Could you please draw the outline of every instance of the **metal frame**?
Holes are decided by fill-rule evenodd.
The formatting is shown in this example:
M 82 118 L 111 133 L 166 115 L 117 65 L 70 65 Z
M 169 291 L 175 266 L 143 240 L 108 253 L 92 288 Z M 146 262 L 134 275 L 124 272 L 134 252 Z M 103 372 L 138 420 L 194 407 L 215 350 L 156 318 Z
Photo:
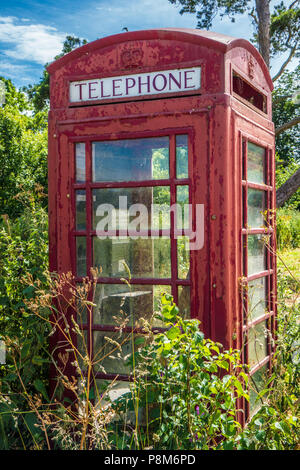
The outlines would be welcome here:
M 91 278 L 90 269 L 93 265 L 93 240 L 96 235 L 92 222 L 92 190 L 100 188 L 120 188 L 143 187 L 166 186 L 170 188 L 170 205 L 176 204 L 176 189 L 180 186 L 189 186 L 189 198 L 192 202 L 192 164 L 193 160 L 192 155 L 188 162 L 189 177 L 182 179 L 176 178 L 176 135 L 188 135 L 188 155 L 192 152 L 193 130 L 190 126 L 186 128 L 172 129 L 163 131 L 149 132 L 125 133 L 112 135 L 96 135 L 69 139 L 73 146 L 73 162 L 75 162 L 75 142 L 85 143 L 85 157 L 86 179 L 85 183 L 75 183 L 75 164 L 73 169 L 72 204 L 74 219 L 76 218 L 76 202 L 75 195 L 77 190 L 86 190 L 86 230 L 77 231 L 75 227 L 71 232 L 73 253 L 76 254 L 76 237 L 85 236 L 87 241 L 86 250 L 87 254 L 86 267 L 87 276 Z M 169 179 L 155 180 L 116 182 L 92 182 L 92 155 L 91 146 L 92 142 L 111 141 L 120 141 L 118 140 L 158 137 L 169 136 Z M 170 285 L 174 301 L 178 303 L 178 286 L 187 286 L 192 287 L 192 279 L 178 279 L 177 252 L 177 241 L 174 235 L 176 233 L 174 212 L 171 212 L 170 223 L 170 240 L 171 278 L 132 278 L 130 282 L 133 285 Z M 88 331 L 88 348 L 90 356 L 93 357 L 93 345 L 91 341 L 94 331 L 117 331 L 117 326 L 110 325 L 93 324 L 89 318 L 87 324 L 82 325 L 82 329 Z M 119 374 L 103 374 L 98 372 L 94 374 L 95 378 L 104 379 L 112 379 L 118 375 L 118 379 L 128 381 L 130 376 Z M 99 277 L 96 284 L 122 284 L 121 278 Z M 75 255 L 73 259 L 73 273 L 77 283 L 82 282 L 82 278 L 76 275 L 76 268 L 77 264 Z M 157 238 L 167 234 L 167 230 L 159 230 Z M 125 327 L 123 332 L 132 333 L 132 327 Z M 134 329 L 134 332 L 144 333 L 141 329 Z M 190 255 L 190 271 L 192 271 L 192 259 Z M 162 331 L 157 326 L 154 331 Z M 150 236 L 150 230 L 144 234 Z M 118 229 L 116 235 L 120 235 Z
M 242 311 L 243 324 L 242 331 L 243 357 L 245 363 L 249 363 L 249 347 L 248 338 L 249 330 L 259 324 L 268 322 L 268 329 L 274 338 L 274 333 L 276 309 L 274 291 L 276 288 L 276 261 L 275 252 L 276 248 L 275 241 L 275 223 L 273 211 L 275 207 L 274 200 L 275 191 L 274 178 L 274 162 L 272 149 L 265 143 L 254 137 L 241 133 L 242 145 L 242 166 L 243 170 L 242 179 L 242 197 L 243 205 L 242 220 L 241 241 L 243 248 L 243 283 L 244 289 L 243 294 Z M 266 262 L 266 270 L 248 275 L 248 236 L 258 234 L 269 235 L 269 247 L 264 247 Z M 251 321 L 248 320 L 248 309 L 249 305 L 248 286 L 250 282 L 257 279 L 266 279 L 266 313 Z M 248 188 L 261 191 L 264 195 L 264 210 L 267 211 L 266 226 L 262 228 L 247 228 L 248 212 Z M 253 143 L 265 149 L 264 158 L 264 172 L 265 184 L 253 183 L 248 180 L 247 170 L 248 152 L 248 142 Z M 250 378 L 262 367 L 267 364 L 269 369 L 271 368 L 271 360 L 274 353 L 274 348 L 268 336 L 267 341 L 267 352 L 266 356 L 252 367 L 249 372 Z M 246 413 L 246 418 L 250 416 L 251 412 L 249 403 L 245 403 Z

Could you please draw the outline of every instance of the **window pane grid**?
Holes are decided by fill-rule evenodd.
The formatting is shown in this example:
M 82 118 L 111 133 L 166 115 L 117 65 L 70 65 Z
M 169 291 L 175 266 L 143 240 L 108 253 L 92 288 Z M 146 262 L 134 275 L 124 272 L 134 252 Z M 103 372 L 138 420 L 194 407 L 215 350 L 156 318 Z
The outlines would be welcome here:
M 176 188 L 187 186 L 190 202 L 191 198 L 190 180 L 187 170 L 187 139 L 185 133 L 178 138 L 173 134 L 169 134 L 169 173 L 165 179 L 143 179 L 136 181 L 114 181 L 110 182 L 104 181 L 99 182 L 93 181 L 92 151 L 93 139 L 89 139 L 83 144 L 85 148 L 85 182 L 82 178 L 76 180 L 73 186 L 75 195 L 85 195 L 85 221 L 84 216 L 83 201 L 79 196 L 74 201 L 73 206 L 75 211 L 76 223 L 73 233 L 76 247 L 78 244 L 76 264 L 81 268 L 76 273 L 75 280 L 80 282 L 83 276 L 90 275 L 90 268 L 94 264 L 93 246 L 95 242 L 97 233 L 93 224 L 93 191 L 100 189 L 111 189 L 138 188 L 161 187 L 170 188 L 170 205 L 177 203 Z M 190 315 L 190 289 L 191 281 L 189 277 L 189 263 L 190 254 L 188 250 L 185 254 L 178 246 L 179 242 L 174 236 L 175 220 L 173 212 L 171 210 L 170 227 L 164 230 L 160 225 L 155 234 L 154 241 L 164 240 L 163 236 L 169 235 L 170 251 L 170 261 L 171 269 L 165 272 L 164 278 L 160 278 L 155 271 L 151 277 L 137 277 L 133 277 L 130 282 L 134 291 L 132 294 L 126 293 L 127 304 L 130 299 L 138 299 L 139 295 L 145 294 L 145 289 L 151 290 L 171 292 L 175 302 L 179 303 L 185 317 Z M 104 332 L 115 332 L 115 326 L 109 323 L 109 319 L 103 322 L 96 319 L 92 320 L 87 316 L 85 324 L 81 324 L 81 329 L 86 332 L 86 338 L 89 354 L 93 356 L 94 350 L 93 331 Z M 120 283 L 121 279 L 117 277 L 102 277 L 101 273 L 97 281 L 97 286 L 117 287 Z M 113 378 L 115 373 L 104 374 L 100 371 L 94 370 L 97 377 Z M 133 327 L 125 327 L 124 332 L 131 332 Z M 177 260 L 178 256 L 183 259 L 179 268 Z M 176 147 L 176 139 L 181 147 L 179 153 Z M 160 330 L 160 325 L 154 325 L 154 330 Z M 125 374 L 120 374 L 121 379 L 129 376 Z M 86 261 L 84 263 L 84 255 L 82 246 L 85 250 Z M 148 229 L 147 235 L 152 235 L 152 230 Z
M 88 267 L 92 266 L 91 257 L 91 242 L 90 237 L 95 235 L 95 231 L 92 230 L 91 225 L 91 197 L 88 197 L 91 193 L 91 189 L 96 185 L 91 183 L 91 174 L 92 170 L 91 159 L 91 141 L 86 141 L 86 176 L 87 176 L 85 184 L 74 184 L 75 189 L 87 189 L 87 200 L 86 203 L 87 208 L 86 213 L 86 231 L 88 235 L 87 252 L 87 256 L 90 261 L 87 260 Z M 170 178 L 164 182 L 166 186 L 178 186 L 184 183 L 190 183 L 188 178 L 175 180 L 175 168 L 176 164 L 175 153 L 175 136 L 173 135 L 170 139 L 170 150 L 173 144 L 174 149 L 171 153 L 170 158 Z M 74 235 L 82 235 L 84 231 L 78 228 L 74 231 Z M 132 186 L 132 182 L 119 183 L 121 188 L 126 187 L 128 183 Z M 111 187 L 110 183 L 102 182 L 99 186 L 107 187 Z M 173 248 L 174 252 L 174 256 L 172 253 L 172 260 L 176 259 L 176 254 L 175 243 Z M 162 185 L 161 181 L 153 180 L 154 185 Z M 151 185 L 153 181 L 145 181 L 145 186 Z M 162 231 L 159 231 L 158 236 L 163 236 L 166 234 Z M 143 182 L 138 182 L 136 186 L 142 187 Z M 179 136 L 185 138 L 184 134 Z M 118 182 L 115 186 L 119 187 Z M 174 198 L 172 202 L 176 202 Z
M 250 375 L 256 375 L 269 363 L 273 350 L 273 343 L 270 337 L 270 332 L 274 331 L 275 313 L 275 305 L 271 291 L 274 284 L 273 261 L 273 254 L 269 248 L 274 247 L 274 221 L 270 210 L 273 206 L 274 189 L 271 177 L 271 151 L 252 143 L 244 138 L 242 146 L 243 150 L 242 163 L 242 225 L 243 273 L 244 279 L 243 300 L 243 347 L 244 360 L 251 366 Z M 251 300 L 251 287 L 256 288 L 260 287 Z M 259 246 L 259 239 L 264 246 Z M 252 399 L 250 409 L 253 409 Z M 266 235 L 269 239 L 263 240 Z

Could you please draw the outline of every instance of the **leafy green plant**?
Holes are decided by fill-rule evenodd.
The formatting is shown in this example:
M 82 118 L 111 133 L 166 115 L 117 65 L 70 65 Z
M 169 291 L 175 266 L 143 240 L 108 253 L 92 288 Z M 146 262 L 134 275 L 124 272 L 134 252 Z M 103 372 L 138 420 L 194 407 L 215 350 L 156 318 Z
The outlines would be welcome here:
M 28 312 L 38 331 L 39 325 L 43 325 L 42 343 L 37 345 L 46 355 L 47 360 L 41 355 L 37 357 L 32 355 L 36 350 L 34 343 L 27 339 L 23 345 L 21 336 L 4 337 L 7 348 L 8 365 L 3 365 L 0 392 L 0 449 L 65 449 L 72 450 L 95 449 L 108 449 L 110 445 L 106 425 L 111 421 L 113 414 L 109 405 L 101 406 L 101 395 L 97 392 L 94 371 L 95 363 L 91 360 L 85 335 L 80 326 L 84 321 L 81 315 L 90 315 L 94 304 L 88 299 L 90 292 L 96 288 L 96 280 L 85 279 L 81 286 L 76 286 L 74 278 L 69 272 L 60 276 L 48 274 L 46 287 L 28 272 L 26 285 L 32 289 L 32 295 L 24 301 L 24 311 Z M 50 392 L 41 367 L 45 364 L 51 363 L 55 372 L 55 388 Z M 47 343 L 46 348 L 42 348 L 48 337 L 58 332 L 61 337 L 53 351 L 49 351 Z M 66 365 L 72 366 L 75 376 L 66 375 Z M 35 376 L 27 370 L 28 364 L 37 375 L 40 370 L 40 375 Z M 77 309 L 77 318 L 68 315 L 71 309 L 74 313 Z M 116 342 L 110 354 L 120 347 Z M 101 351 L 98 351 L 98 362 L 102 361 Z
M 9 355 L 12 365 L 10 374 L 3 377 L 0 398 L 0 419 L 2 430 L 1 447 L 30 448 L 35 449 L 50 448 L 51 440 L 55 448 L 71 449 L 136 448 L 154 447 L 159 448 L 220 448 L 235 435 L 239 427 L 236 417 L 235 405 L 238 397 L 248 397 L 241 384 L 248 379 L 239 360 L 238 351 L 222 351 L 222 346 L 204 338 L 199 329 L 199 322 L 192 320 L 182 320 L 171 296 L 165 294 L 162 298 L 161 318 L 166 324 L 166 331 L 154 336 L 149 324 L 144 323 L 144 334 L 136 336 L 132 331 L 123 341 L 130 341 L 135 338 L 131 360 L 133 375 L 130 398 L 125 394 L 120 399 L 110 402 L 110 392 L 115 386 L 117 379 L 107 384 L 100 390 L 94 375 L 94 366 L 109 355 L 122 350 L 122 342 L 108 338 L 111 349 L 96 351 L 96 362 L 90 358 L 85 337 L 80 327 L 80 317 L 70 323 L 66 318 L 66 309 L 80 305 L 84 314 L 90 315 L 94 304 L 87 300 L 96 283 L 87 279 L 82 286 L 75 288 L 72 276 L 67 275 L 51 279 L 46 289 L 30 277 L 29 285 L 34 286 L 34 296 L 25 303 L 26 307 L 39 321 L 44 322 L 46 330 L 59 330 L 64 340 L 57 358 L 52 356 L 57 373 L 56 397 L 59 391 L 72 391 L 73 401 L 54 401 L 54 396 L 49 397 L 43 381 L 30 375 L 24 365 L 32 345 L 25 341 L 23 346 L 17 338 L 14 342 L 7 342 Z M 64 375 L 64 367 L 71 359 L 79 380 Z M 131 416 L 129 426 L 124 419 L 124 406 Z M 54 299 L 62 299 L 56 308 L 52 306 Z M 35 361 L 31 358 L 36 370 L 42 359 Z M 147 418 L 144 424 L 139 421 L 146 411 Z M 80 345 L 75 339 L 81 338 Z M 27 381 L 30 377 L 32 385 Z
M 115 394 L 118 378 L 110 382 L 97 381 L 94 374 L 94 366 L 111 354 L 122 353 L 122 344 L 117 331 L 115 339 L 109 339 L 110 350 L 95 351 L 96 359 L 91 360 L 85 336 L 81 330 L 81 315 L 91 315 L 94 304 L 89 299 L 89 293 L 96 287 L 96 276 L 94 281 L 86 279 L 82 286 L 75 287 L 71 274 L 50 279 L 48 289 L 41 288 L 36 284 L 34 297 L 26 303 L 28 309 L 53 330 L 59 329 L 66 340 L 57 359 L 53 358 L 57 372 L 57 391 L 72 392 L 73 400 L 67 399 L 54 400 L 54 396 L 48 397 L 43 381 L 36 378 L 33 383 L 34 389 L 26 381 L 26 372 L 23 366 L 23 349 L 17 342 L 8 345 L 14 368 L 2 382 L 0 397 L 0 438 L 1 448 L 17 448 L 42 449 L 51 447 L 61 449 L 217 449 L 292 449 L 296 447 L 298 438 L 297 396 L 299 392 L 299 370 L 295 354 L 298 350 L 295 342 L 299 334 L 299 324 L 294 314 L 294 306 L 286 305 L 281 312 L 278 333 L 278 344 L 273 373 L 266 387 L 257 397 L 264 402 L 243 431 L 237 419 L 237 399 L 241 397 L 248 400 L 247 388 L 248 384 L 247 370 L 241 362 L 239 351 L 224 351 L 221 345 L 205 338 L 197 320 L 183 320 L 178 309 L 170 295 L 164 293 L 159 319 L 164 322 L 166 329 L 155 335 L 148 321 L 142 322 L 143 334 L 137 334 L 133 331 L 123 340 L 132 342 L 133 353 L 129 361 L 133 372 L 132 379 L 127 388 L 127 393 Z M 66 320 L 63 305 L 67 308 L 80 305 L 77 321 L 73 318 L 71 323 Z M 54 298 L 62 297 L 64 292 L 68 293 L 50 319 L 46 312 L 50 310 Z M 64 375 L 64 367 L 72 359 L 78 379 Z M 287 287 L 284 282 L 280 288 L 284 293 Z M 74 340 L 74 335 L 81 339 L 80 343 Z M 14 387 L 6 387 L 10 380 Z
M 23 213 L 24 207 L 24 201 L 31 203 L 29 199 L 38 194 L 35 189 L 38 186 L 47 190 L 47 119 L 46 115 L 39 113 L 34 116 L 30 115 L 31 105 L 24 94 L 16 90 L 10 81 L 4 79 L 6 90 L 5 103 L 0 109 L 0 214 L 7 215 L 12 219 L 19 217 Z M 47 198 L 39 201 L 44 207 L 47 205 Z M 22 192 L 22 199 L 16 196 Z
M 144 417 L 144 424 L 137 419 L 125 447 L 144 448 L 149 446 L 160 449 L 220 449 L 232 446 L 233 439 L 240 427 L 236 417 L 236 404 L 239 397 L 249 398 L 243 387 L 248 379 L 239 358 L 239 352 L 234 350 L 224 351 L 222 345 L 205 338 L 199 327 L 199 320 L 183 320 L 180 316 L 178 307 L 174 304 L 171 295 L 165 294 L 162 298 L 162 309 L 160 317 L 164 322 L 167 330 L 152 337 L 152 341 L 148 345 L 146 337 L 139 336 L 135 344 L 146 343 L 136 351 L 133 358 L 136 370 L 136 378 L 130 393 L 119 399 L 113 406 L 121 416 L 132 410 L 137 418 L 139 412 Z
M 33 443 L 40 438 L 39 429 L 34 426 L 37 422 L 36 413 L 28 405 L 28 401 L 24 393 L 24 388 L 30 396 L 41 393 L 47 399 L 48 369 L 48 335 L 50 331 L 47 325 L 38 319 L 34 313 L 27 308 L 26 303 L 35 296 L 35 289 L 39 286 L 47 286 L 48 243 L 47 216 L 45 210 L 35 203 L 36 197 L 31 197 L 30 205 L 25 207 L 23 215 L 14 221 L 5 216 L 0 223 L 0 338 L 6 345 L 7 352 L 5 365 L 0 365 L 0 448 L 22 448 L 27 447 L 27 442 Z M 32 282 L 30 286 L 24 279 L 31 275 Z M 32 397 L 32 403 L 37 401 Z

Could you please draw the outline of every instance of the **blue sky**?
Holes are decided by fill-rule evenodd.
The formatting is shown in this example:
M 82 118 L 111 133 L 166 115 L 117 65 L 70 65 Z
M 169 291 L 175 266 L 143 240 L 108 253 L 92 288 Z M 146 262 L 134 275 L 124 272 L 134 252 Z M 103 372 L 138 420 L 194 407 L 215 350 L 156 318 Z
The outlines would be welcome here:
M 179 8 L 171 4 L 166 0 L 88 0 L 84 2 L 80 0 L 66 0 L 62 1 L 52 0 L 36 1 L 38 0 L 9 1 L 0 0 L 0 74 L 11 79 L 16 86 L 20 86 L 38 82 L 43 70 L 44 63 L 52 61 L 55 55 L 61 51 L 63 41 L 66 35 L 74 35 L 91 41 L 106 36 L 122 32 L 122 27 L 127 27 L 129 31 L 162 27 L 182 27 L 195 28 L 197 21 L 195 15 L 187 14 L 179 15 Z M 248 39 L 252 36 L 252 28 L 247 14 L 238 17 L 236 22 L 232 23 L 226 17 L 222 20 L 216 19 L 212 29 L 218 32 Z M 281 60 L 273 62 L 274 72 L 278 67 Z

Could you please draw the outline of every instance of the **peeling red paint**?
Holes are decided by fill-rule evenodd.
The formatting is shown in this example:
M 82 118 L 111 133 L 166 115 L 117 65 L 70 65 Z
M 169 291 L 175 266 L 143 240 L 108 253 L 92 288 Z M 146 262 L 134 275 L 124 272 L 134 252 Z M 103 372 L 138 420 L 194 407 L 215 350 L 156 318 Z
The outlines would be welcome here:
M 275 205 L 274 158 L 274 128 L 271 118 L 271 97 L 272 85 L 268 71 L 261 57 L 254 47 L 246 41 L 197 30 L 159 30 L 131 32 L 98 40 L 73 51 L 49 66 L 51 106 L 49 117 L 49 211 L 50 269 L 59 272 L 75 271 L 74 234 L 74 160 L 73 145 L 80 140 L 89 142 L 94 139 L 116 139 L 137 136 L 154 135 L 158 132 L 189 132 L 192 137 L 190 157 L 190 180 L 193 204 L 205 204 L 205 244 L 202 250 L 191 252 L 191 304 L 192 316 L 200 320 L 205 333 L 213 339 L 221 342 L 227 347 L 242 347 L 243 317 L 239 281 L 243 275 L 242 246 L 242 142 L 244 138 L 259 143 L 272 153 L 269 175 L 271 206 Z M 174 96 L 158 95 L 150 98 L 116 99 L 102 103 L 87 102 L 74 107 L 69 101 L 69 82 L 73 81 L 180 68 L 196 67 L 202 67 L 201 88 L 198 92 L 188 92 Z M 233 70 L 266 96 L 267 108 L 265 113 L 238 99 L 232 92 L 232 76 Z M 276 272 L 274 268 L 270 276 L 275 288 Z M 58 341 L 58 337 L 53 337 L 53 342 Z M 272 307 L 275 313 L 275 299 Z

